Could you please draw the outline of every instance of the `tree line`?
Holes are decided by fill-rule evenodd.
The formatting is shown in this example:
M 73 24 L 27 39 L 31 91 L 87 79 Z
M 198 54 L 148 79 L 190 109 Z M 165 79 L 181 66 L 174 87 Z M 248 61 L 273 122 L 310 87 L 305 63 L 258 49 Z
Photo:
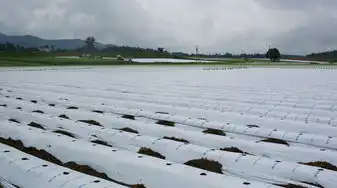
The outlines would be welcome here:
M 276 61 L 280 59 L 281 55 L 278 49 L 274 48 L 270 49 L 264 54 L 259 53 L 249 54 L 244 53 L 240 54 L 223 53 L 223 54 L 216 53 L 212 54 L 191 54 L 180 52 L 169 52 L 162 48 L 153 49 L 151 48 L 145 48 L 125 46 L 116 46 L 112 45 L 99 49 L 96 46 L 96 39 L 91 36 L 86 38 L 85 43 L 81 48 L 71 50 L 61 49 L 56 49 L 55 46 L 49 45 L 45 45 L 38 47 L 25 47 L 9 43 L 0 44 L 0 52 L 36 52 L 34 53 L 43 51 L 48 48 L 52 52 L 73 52 L 79 54 L 83 53 L 92 54 L 110 54 L 111 56 L 115 56 L 119 55 L 125 57 L 150 57 L 185 58 L 197 56 L 207 58 L 268 58 L 272 61 Z

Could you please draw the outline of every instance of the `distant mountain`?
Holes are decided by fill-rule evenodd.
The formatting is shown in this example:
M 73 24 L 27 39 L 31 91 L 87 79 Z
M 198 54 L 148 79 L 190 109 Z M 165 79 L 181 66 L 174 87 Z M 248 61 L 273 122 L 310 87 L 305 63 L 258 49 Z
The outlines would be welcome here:
M 310 60 L 323 61 L 337 61 L 337 50 L 333 50 L 335 51 L 330 51 L 318 53 L 313 53 L 306 56 L 306 58 Z
M 11 43 L 25 47 L 40 47 L 46 45 L 53 46 L 51 45 L 55 46 L 55 49 L 66 49 L 68 50 L 80 48 L 84 46 L 85 45 L 85 41 L 80 39 L 58 39 L 60 40 L 55 39 L 51 40 L 47 39 L 43 39 L 35 36 L 30 35 L 16 36 L 11 36 L 0 33 L 0 43 L 4 43 L 8 42 Z M 105 45 L 100 43 L 96 43 L 96 47 L 100 49 L 105 47 Z

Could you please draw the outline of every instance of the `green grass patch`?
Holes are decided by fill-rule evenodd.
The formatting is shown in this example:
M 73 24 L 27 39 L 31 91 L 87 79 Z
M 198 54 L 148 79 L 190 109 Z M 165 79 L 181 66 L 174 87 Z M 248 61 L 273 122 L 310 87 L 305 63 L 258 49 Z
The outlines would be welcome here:
M 105 59 L 83 58 L 69 58 L 49 57 L 0 57 L 0 66 L 6 67 L 25 66 L 60 66 L 79 65 L 83 66 L 90 65 L 115 65 L 130 64 L 130 62 L 121 61 L 110 59 Z

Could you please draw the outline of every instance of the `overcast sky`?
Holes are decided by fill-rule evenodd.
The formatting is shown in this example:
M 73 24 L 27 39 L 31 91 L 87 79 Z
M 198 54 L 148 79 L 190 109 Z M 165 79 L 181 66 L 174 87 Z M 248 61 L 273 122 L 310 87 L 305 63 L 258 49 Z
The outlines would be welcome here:
M 7 34 L 30 34 L 45 38 L 84 38 L 88 36 L 94 36 L 99 42 L 121 45 L 125 45 L 156 48 L 163 47 L 171 51 L 178 51 L 191 52 L 195 51 L 195 46 L 199 44 L 200 52 L 207 52 L 265 52 L 268 46 L 277 47 L 282 53 L 302 54 L 326 50 L 337 47 L 337 0 L 95 0 L 0 0 L 0 32 Z

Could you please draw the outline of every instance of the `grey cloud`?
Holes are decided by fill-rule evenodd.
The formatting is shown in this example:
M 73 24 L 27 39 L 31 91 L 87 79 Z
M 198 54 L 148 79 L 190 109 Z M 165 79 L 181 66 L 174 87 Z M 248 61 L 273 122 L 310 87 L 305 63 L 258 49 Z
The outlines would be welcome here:
M 90 35 L 95 36 L 100 42 L 126 45 L 148 47 L 164 47 L 172 51 L 179 51 L 194 52 L 195 45 L 199 45 L 202 52 L 234 52 L 239 53 L 243 50 L 247 52 L 264 52 L 269 45 L 279 47 L 282 52 L 302 54 L 317 51 L 322 51 L 337 45 L 337 41 L 334 35 L 337 26 L 336 17 L 337 1 L 333 0 L 318 1 L 314 0 L 297 1 L 289 0 L 185 0 L 104 0 L 97 1 L 84 0 L 1 0 L 0 4 L 0 31 L 9 34 L 31 34 L 47 38 L 84 38 Z
M 278 44 L 278 47 L 282 48 L 284 52 L 289 53 L 301 53 L 302 51 L 309 52 L 316 52 L 325 51 L 333 49 L 337 49 L 337 37 L 335 33 L 337 29 L 337 19 L 330 17 L 321 18 L 312 18 L 311 22 L 303 26 L 297 28 L 288 32 L 281 36 L 274 39 L 276 44 Z

